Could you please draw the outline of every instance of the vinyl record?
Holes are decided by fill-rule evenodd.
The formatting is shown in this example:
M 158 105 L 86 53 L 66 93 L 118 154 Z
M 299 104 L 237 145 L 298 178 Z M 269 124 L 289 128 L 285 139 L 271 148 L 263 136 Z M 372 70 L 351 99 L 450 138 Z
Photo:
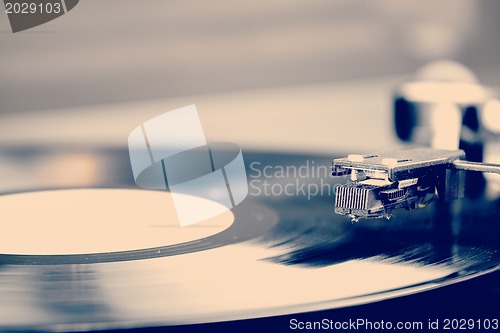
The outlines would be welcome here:
M 325 174 L 334 156 L 319 156 L 250 152 L 244 154 L 249 184 L 249 196 L 224 219 L 182 228 L 182 234 L 174 234 L 178 228 L 161 219 L 163 205 L 150 202 L 160 193 L 136 189 L 129 169 L 127 150 L 50 150 L 34 147 L 3 150 L 1 158 L 11 172 L 18 172 L 19 165 L 29 165 L 27 173 L 47 175 L 48 167 L 53 171 L 48 178 L 37 180 L 38 187 L 6 191 L 0 198 L 0 202 L 16 199 L 22 208 L 2 216 L 5 234 L 16 233 L 16 242 L 3 242 L 0 258 L 0 329 L 5 330 L 34 330 L 59 331 L 113 329 L 193 324 L 247 319 L 338 308 L 389 299 L 459 282 L 497 269 L 500 265 L 498 233 L 499 201 L 491 198 L 467 199 L 449 204 L 435 203 L 416 211 L 397 211 L 391 220 L 363 220 L 353 224 L 349 219 L 333 213 L 333 190 L 339 181 Z M 61 202 L 64 196 L 69 213 L 54 214 L 55 208 L 42 202 Z M 47 223 L 47 214 L 63 222 Z M 24 207 L 28 212 L 37 209 L 35 215 L 21 211 Z M 118 198 L 124 200 L 121 204 L 111 203 Z M 77 168 L 86 162 L 85 172 Z M 127 195 L 133 195 L 133 201 L 128 202 Z M 75 212 L 80 205 L 84 207 L 80 213 Z M 107 197 L 110 205 L 102 205 Z M 131 237 L 128 242 L 119 237 Z M 76 166 L 68 171 L 67 165 Z

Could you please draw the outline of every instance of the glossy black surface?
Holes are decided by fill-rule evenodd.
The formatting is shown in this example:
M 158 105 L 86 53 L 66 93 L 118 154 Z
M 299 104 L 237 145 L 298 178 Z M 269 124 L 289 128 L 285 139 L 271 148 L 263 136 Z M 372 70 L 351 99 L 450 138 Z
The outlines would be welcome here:
M 466 199 L 451 203 L 435 202 L 424 208 L 413 211 L 398 210 L 392 219 L 364 220 L 353 224 L 346 218 L 333 213 L 333 194 L 329 192 L 340 180 L 320 174 L 309 174 L 299 180 L 304 183 L 324 185 L 325 193 L 313 195 L 308 192 L 297 192 L 292 195 L 263 194 L 262 180 L 267 180 L 271 184 L 292 184 L 300 186 L 293 174 L 277 174 L 280 166 L 330 166 L 332 156 L 305 156 L 248 152 L 244 152 L 249 181 L 255 181 L 245 202 L 235 210 L 235 223 L 229 230 L 194 244 L 186 243 L 159 249 L 95 255 L 61 256 L 24 256 L 0 255 L 0 289 L 12 294 L 17 288 L 23 291 L 22 297 L 45 299 L 44 303 L 35 305 L 53 316 L 39 322 L 27 320 L 25 326 L 11 326 L 0 323 L 6 329 L 73 329 L 81 324 L 84 329 L 119 329 L 121 324 L 114 321 L 113 314 L 99 301 L 107 292 L 101 288 L 115 288 L 105 283 L 96 288 L 94 282 L 100 271 L 106 271 L 106 262 L 132 263 L 138 260 L 194 252 L 241 242 L 250 241 L 264 248 L 287 249 L 281 254 L 264 259 L 277 265 L 292 265 L 306 269 L 316 269 L 358 260 L 399 264 L 409 264 L 424 267 L 446 267 L 451 273 L 442 278 L 421 283 L 425 285 L 441 286 L 493 271 L 500 266 L 500 199 Z M 372 315 L 381 309 L 396 314 L 401 306 L 411 304 L 427 304 L 427 309 L 411 309 L 416 317 L 427 315 L 429 304 L 443 304 L 443 294 L 451 303 L 449 309 L 459 307 L 461 301 L 464 309 L 473 305 L 474 309 L 498 309 L 500 295 L 496 282 L 500 274 L 494 273 L 455 286 L 398 299 L 385 301 L 379 305 L 367 305 L 351 308 L 331 310 L 325 305 L 324 311 L 300 315 L 318 318 L 323 315 L 347 316 L 348 312 L 360 314 L 366 309 Z M 77 152 L 97 162 L 99 178 L 83 187 L 96 187 L 135 188 L 130 170 L 127 151 L 118 149 L 100 151 L 81 149 Z M 75 150 L 46 150 L 32 147 L 28 148 L 2 150 L 0 160 L 12 163 L 28 163 L 32 168 L 41 167 L 47 161 L 75 152 Z M 264 319 L 254 319 L 244 324 L 250 327 L 272 324 L 287 326 L 287 316 Z M 234 321 L 226 324 L 208 324 L 200 326 L 174 327 L 180 331 L 191 328 L 214 329 L 228 329 L 244 322 Z M 23 305 L 15 310 L 17 315 L 32 311 Z M 132 315 L 130 327 L 142 327 L 140 321 L 135 324 Z M 16 266 L 16 275 L 9 274 L 11 265 Z M 472 290 L 484 295 L 484 304 Z M 19 192 L 42 189 L 38 188 L 22 188 Z M 267 165 L 268 169 L 268 177 L 261 172 Z M 52 324 L 71 325 L 58 328 Z M 119 270 L 112 274 L 127 274 Z M 38 282 L 24 284 L 23 280 Z M 261 219 L 251 217 L 257 213 Z M 263 223 L 275 219 L 274 223 Z M 95 322 L 102 326 L 91 326 Z M 96 266 L 87 264 L 102 263 Z

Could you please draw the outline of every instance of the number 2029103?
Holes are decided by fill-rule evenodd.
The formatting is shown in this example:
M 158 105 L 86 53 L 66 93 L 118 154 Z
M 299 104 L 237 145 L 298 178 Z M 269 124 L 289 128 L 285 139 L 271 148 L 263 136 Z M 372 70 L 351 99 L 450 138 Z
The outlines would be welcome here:
M 42 3 L 31 3 L 27 2 L 19 3 L 10 3 L 5 3 L 6 13 L 9 14 L 57 14 L 61 13 L 62 9 L 60 2 L 50 3 L 52 2 Z

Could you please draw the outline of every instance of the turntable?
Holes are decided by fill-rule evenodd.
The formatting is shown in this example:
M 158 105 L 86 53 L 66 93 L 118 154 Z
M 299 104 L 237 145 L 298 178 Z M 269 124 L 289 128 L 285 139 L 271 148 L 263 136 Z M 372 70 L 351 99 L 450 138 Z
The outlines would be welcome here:
M 4 115 L 1 124 L 0 180 L 1 184 L 0 211 L 3 228 L 0 245 L 0 330 L 72 331 L 136 329 L 189 331 L 257 329 L 267 325 L 281 330 L 304 329 L 319 322 L 328 329 L 359 318 L 367 331 L 386 322 L 422 323 L 427 330 L 430 321 L 471 319 L 473 327 L 498 325 L 498 268 L 500 203 L 494 177 L 484 182 L 479 195 L 465 182 L 465 198 L 451 201 L 428 201 L 425 207 L 415 210 L 394 209 L 391 219 L 362 219 L 356 223 L 332 211 L 337 187 L 348 182 L 350 176 L 334 177 L 331 173 L 332 159 L 354 152 L 349 161 L 357 164 L 362 153 L 403 147 L 392 136 L 393 121 L 382 116 L 390 106 L 385 95 L 368 88 L 361 104 L 378 105 L 363 123 L 355 122 L 355 109 L 363 105 L 350 103 L 359 86 L 322 84 L 314 86 L 196 97 L 206 136 L 213 141 L 229 141 L 241 145 L 248 179 L 248 195 L 242 203 L 221 215 L 181 228 L 176 224 L 169 192 L 138 189 L 134 181 L 126 141 L 129 131 L 151 117 L 192 102 L 191 97 L 137 103 Z M 321 121 L 340 105 L 346 111 L 344 121 Z M 380 80 L 364 84 L 390 92 L 397 82 Z M 358 130 L 372 136 L 372 140 L 359 139 Z M 330 97 L 332 91 L 343 91 L 342 96 Z M 347 124 L 357 123 L 355 132 Z M 315 110 L 304 115 L 303 109 Z

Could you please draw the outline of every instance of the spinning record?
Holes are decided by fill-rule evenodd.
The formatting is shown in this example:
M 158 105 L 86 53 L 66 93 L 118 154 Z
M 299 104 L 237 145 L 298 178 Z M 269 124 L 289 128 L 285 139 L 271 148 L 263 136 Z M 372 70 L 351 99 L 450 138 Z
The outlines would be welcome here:
M 1 195 L 2 220 L 6 221 L 0 258 L 0 326 L 2 330 L 64 330 L 110 329 L 202 323 L 263 317 L 343 307 L 397 297 L 446 285 L 486 273 L 499 268 L 498 243 L 500 207 L 498 200 L 485 198 L 444 203 L 435 202 L 418 211 L 397 211 L 392 219 L 364 220 L 354 224 L 344 217 L 333 213 L 333 192 L 338 181 L 325 174 L 334 156 L 314 156 L 245 152 L 244 157 L 249 183 L 249 196 L 228 215 L 183 228 L 173 225 L 174 216 L 168 216 L 168 193 L 135 189 L 127 162 L 127 150 L 45 150 L 36 146 L 24 149 L 13 149 L 2 152 L 3 162 L 13 167 L 21 161 L 31 166 L 31 174 L 53 165 L 57 174 L 57 161 L 69 161 L 76 156 L 94 167 L 95 176 L 88 178 L 87 184 L 70 183 L 13 191 Z M 51 183 L 58 184 L 55 176 Z

